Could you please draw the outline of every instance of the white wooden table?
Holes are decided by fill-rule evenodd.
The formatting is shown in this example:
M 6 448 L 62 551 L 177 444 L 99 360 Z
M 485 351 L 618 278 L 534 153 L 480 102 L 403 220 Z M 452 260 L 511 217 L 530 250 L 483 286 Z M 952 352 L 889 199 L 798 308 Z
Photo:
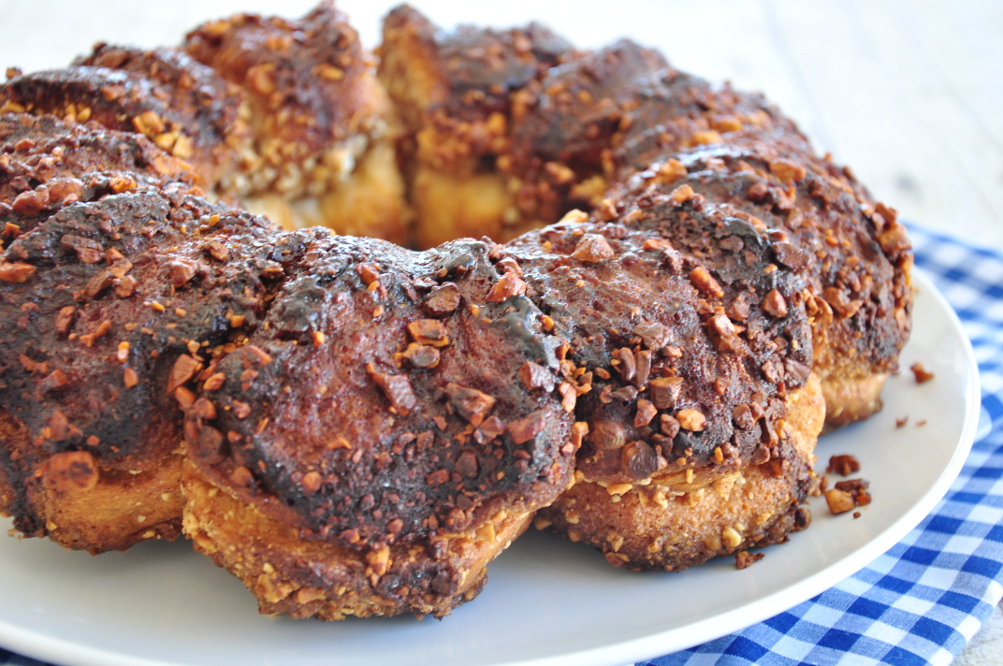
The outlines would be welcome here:
M 998 0 L 839 0 L 717 0 L 683 1 L 509 0 L 499 3 L 411 0 L 443 27 L 460 22 L 505 25 L 540 19 L 582 46 L 598 46 L 624 35 L 661 49 L 675 65 L 710 79 L 729 79 L 738 89 L 761 90 L 799 123 L 820 151 L 830 151 L 838 161 L 849 165 L 878 198 L 895 207 L 907 220 L 1003 251 L 1003 3 Z M 203 20 L 242 10 L 298 16 L 309 9 L 315 0 L 202 0 L 171 0 L 159 3 L 40 0 L 0 0 L 0 66 L 20 65 L 25 71 L 61 67 L 99 40 L 147 47 L 177 43 L 185 31 Z M 343 0 L 338 5 L 348 13 L 368 46 L 378 43 L 380 18 L 393 3 L 383 1 Z M 1003 622 L 998 615 L 982 633 L 989 645 L 971 646 L 957 663 L 1003 665 Z

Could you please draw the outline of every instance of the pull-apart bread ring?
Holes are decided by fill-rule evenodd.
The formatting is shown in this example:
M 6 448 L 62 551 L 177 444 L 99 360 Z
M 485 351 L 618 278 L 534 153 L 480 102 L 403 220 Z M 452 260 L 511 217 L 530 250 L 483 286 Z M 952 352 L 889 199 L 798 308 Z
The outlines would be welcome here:
M 254 592 L 262 612 L 327 619 L 405 613 L 445 615 L 484 586 L 487 564 L 532 523 L 600 549 L 613 566 L 674 571 L 747 548 L 781 542 L 811 522 L 803 501 L 818 489 L 813 448 L 820 432 L 873 414 L 911 326 L 910 247 L 893 209 L 874 201 L 848 170 L 816 156 L 794 124 L 763 99 L 674 70 L 658 53 L 625 40 L 598 51 L 580 51 L 545 28 L 439 30 L 409 6 L 395 9 L 386 20 L 378 68 L 340 12 L 326 3 L 298 21 L 241 14 L 197 27 L 180 47 L 147 51 L 101 44 L 66 70 L 10 75 L 0 90 L 0 505 L 19 532 L 97 553 L 183 533 Z

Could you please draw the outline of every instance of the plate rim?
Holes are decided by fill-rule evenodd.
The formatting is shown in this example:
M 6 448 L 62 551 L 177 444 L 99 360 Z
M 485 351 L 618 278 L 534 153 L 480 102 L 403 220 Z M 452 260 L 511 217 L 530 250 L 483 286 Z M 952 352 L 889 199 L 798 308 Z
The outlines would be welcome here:
M 806 601 L 866 567 L 901 540 L 925 518 L 944 497 L 960 473 L 974 443 L 981 407 L 980 376 L 973 347 L 956 312 L 928 275 L 914 266 L 912 275 L 916 288 L 926 292 L 946 314 L 951 328 L 958 336 L 968 373 L 967 391 L 970 397 L 960 436 L 947 466 L 925 494 L 883 531 L 850 553 L 803 579 L 743 605 L 691 623 L 641 637 L 593 648 L 543 657 L 496 662 L 498 666 L 596 666 L 631 663 L 668 654 L 710 641 L 751 626 Z M 36 659 L 72 666 L 189 666 L 183 662 L 159 660 L 79 644 L 66 639 L 53 637 L 0 620 L 0 644 L 4 649 Z M 679 641 L 680 634 L 685 634 L 687 640 Z

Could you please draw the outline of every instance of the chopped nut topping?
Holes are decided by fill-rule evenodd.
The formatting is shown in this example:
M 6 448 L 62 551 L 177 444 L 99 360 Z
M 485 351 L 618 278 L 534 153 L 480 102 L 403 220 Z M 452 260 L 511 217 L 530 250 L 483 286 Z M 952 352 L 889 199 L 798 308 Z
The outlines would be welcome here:
M 635 428 L 639 428 L 648 425 L 657 414 L 657 410 L 650 401 L 640 398 L 637 402 L 637 409 L 633 423 Z
M 585 263 L 598 263 L 615 256 L 615 252 L 609 244 L 605 237 L 599 234 L 584 234 L 571 255 L 574 258 Z
M 628 348 L 624 347 L 617 350 L 617 357 L 619 361 L 617 368 L 623 381 L 628 382 L 634 378 L 636 373 L 636 362 L 633 352 Z
M 724 296 L 724 291 L 704 266 L 698 266 L 689 275 L 690 282 L 699 290 L 706 295 L 716 298 L 720 298 Z
M 693 409 L 683 409 L 676 414 L 676 418 L 683 429 L 695 432 L 699 432 L 704 430 L 706 423 L 706 417 L 700 411 Z
M 622 447 L 625 443 L 625 434 L 622 426 L 614 421 L 604 420 L 593 423 L 591 429 L 591 439 L 597 448 L 610 450 Z
M 723 545 L 729 548 L 736 548 L 742 543 L 743 537 L 741 533 L 732 526 L 726 526 L 722 531 L 721 538 Z
M 176 259 L 168 264 L 169 278 L 171 285 L 177 288 L 181 287 L 188 283 L 195 275 L 197 270 L 197 264 L 193 261 L 182 259 Z
M 12 262 L 0 261 L 0 281 L 11 283 L 24 283 L 33 275 L 36 269 L 33 265 L 21 262 Z
M 435 347 L 428 345 L 423 345 L 416 343 L 410 343 L 406 350 L 401 355 L 404 360 L 413 368 L 426 369 L 433 369 L 438 366 L 440 359 L 440 353 Z
M 843 476 L 847 476 L 852 473 L 857 473 L 860 469 L 860 463 L 853 455 L 834 455 L 830 457 L 826 472 L 833 473 L 837 473 Z
M 320 489 L 322 481 L 321 475 L 316 470 L 305 473 L 301 481 L 301 486 L 306 493 L 315 493 Z
M 112 326 L 111 322 L 106 320 L 101 323 L 93 333 L 80 336 L 80 341 L 88 348 L 92 347 L 95 341 L 105 335 L 111 330 Z
M 410 379 L 405 375 L 392 375 L 374 372 L 370 363 L 368 369 L 374 381 L 382 390 L 384 394 L 391 404 L 391 408 L 402 416 L 407 416 L 417 402 L 410 383 Z
M 454 383 L 448 383 L 445 390 L 452 406 L 458 413 L 475 427 L 480 426 L 495 404 L 495 399 L 487 394 L 477 390 L 460 386 Z
M 887 226 L 885 230 L 878 235 L 877 240 L 883 251 L 887 254 L 893 256 L 901 252 L 908 250 L 911 246 L 905 227 L 897 222 L 894 222 Z
M 359 275 L 364 283 L 367 287 L 378 281 L 379 277 L 379 273 L 375 267 L 369 264 L 363 263 L 357 265 L 355 270 Z
M 658 470 L 658 459 L 657 455 L 650 445 L 643 441 L 636 441 L 628 444 L 621 449 L 621 463 L 624 469 L 636 480 L 648 478 Z
M 735 426 L 741 430 L 749 430 L 755 425 L 756 421 L 751 408 L 746 404 L 739 404 L 733 409 L 732 419 Z
M 776 289 L 772 289 L 766 296 L 762 303 L 763 310 L 776 318 L 783 318 L 787 316 L 788 310 L 786 301 L 781 293 Z
M 204 248 L 213 258 L 219 261 L 226 261 L 228 257 L 228 248 L 221 242 L 214 240 L 207 243 Z
M 634 333 L 641 338 L 646 347 L 650 350 L 657 351 L 665 347 L 669 343 L 670 332 L 668 327 L 656 322 L 645 322 L 635 326 Z
M 420 344 L 430 345 L 434 347 L 443 347 L 449 345 L 450 341 L 448 334 L 448 330 L 442 322 L 432 319 L 423 319 L 408 324 L 407 328 L 414 341 Z
M 265 63 L 252 66 L 247 71 L 245 80 L 249 88 L 256 93 L 263 96 L 270 96 L 276 89 L 276 85 L 273 74 L 275 66 L 273 63 Z
M 167 386 L 167 394 L 174 394 L 176 389 L 190 381 L 203 367 L 201 362 L 191 356 L 185 355 L 181 355 L 176 360 L 169 375 Z
M 918 384 L 921 384 L 931 380 L 935 377 L 934 373 L 927 371 L 921 362 L 915 362 L 910 368 L 914 375 L 915 379 Z
M 738 337 L 738 332 L 734 325 L 726 314 L 719 312 L 707 320 L 707 329 L 718 351 L 724 353 L 737 351 L 739 342 Z
M 174 392 L 174 396 L 182 409 L 185 410 L 189 409 L 194 403 L 196 399 L 195 394 L 187 388 L 183 386 L 179 386 Z
M 501 302 L 514 296 L 520 296 L 526 293 L 527 285 L 515 272 L 506 272 L 491 289 L 487 297 L 487 302 Z
M 680 377 L 659 377 L 651 380 L 649 384 L 649 393 L 652 402 L 657 409 L 673 409 L 680 396 L 682 387 L 683 379 Z
M 654 250 L 655 251 L 670 251 L 674 248 L 668 240 L 660 238 L 648 238 L 643 244 L 642 249 L 648 251 Z
M 153 137 L 164 132 L 165 128 L 163 121 L 153 110 L 148 110 L 140 115 L 133 118 L 132 123 L 138 132 L 148 137 Z
M 59 312 L 56 317 L 55 326 L 56 330 L 60 335 L 64 336 L 68 335 L 73 323 L 75 317 L 76 309 L 74 306 L 64 306 Z
M 114 289 L 116 294 L 121 298 L 128 298 L 132 296 L 139 282 L 133 276 L 125 276 L 119 280 L 119 284 Z
M 806 177 L 807 171 L 805 167 L 789 160 L 780 159 L 769 163 L 770 171 L 788 186 L 799 182 Z
M 442 315 L 450 313 L 456 310 L 460 303 L 460 295 L 458 286 L 450 281 L 439 286 L 434 287 L 424 304 L 426 309 L 433 315 Z
M 565 214 L 559 221 L 558 224 L 572 224 L 583 223 L 589 220 L 589 215 L 583 211 L 578 209 L 573 209 Z
M 640 389 L 647 383 L 650 374 L 651 364 L 651 351 L 646 350 L 638 352 L 634 355 L 636 370 L 633 380 L 633 385 Z
M 695 197 L 695 193 L 691 186 L 687 184 L 684 184 L 674 189 L 669 196 L 670 203 L 675 206 L 681 206 Z
M 132 388 L 139 384 L 139 378 L 137 373 L 131 367 L 126 367 L 124 371 L 123 381 L 126 388 Z
M 203 389 L 207 391 L 215 391 L 220 389 L 225 384 L 226 378 L 225 373 L 217 372 L 208 377 L 203 385 Z
M 486 419 L 474 433 L 475 440 L 479 443 L 484 444 L 489 443 L 505 432 L 506 428 L 505 424 L 496 416 L 491 416 Z
M 660 421 L 660 429 L 663 434 L 670 439 L 672 439 L 680 432 L 680 424 L 676 418 L 668 414 L 663 414 L 659 417 Z M 667 455 L 669 451 L 662 451 Z
M 545 409 L 540 409 L 532 412 L 526 417 L 513 421 L 509 424 L 507 429 L 514 443 L 520 445 L 532 439 L 545 428 L 549 417 L 549 412 Z
M 838 514 L 847 512 L 855 508 L 856 504 L 850 492 L 836 489 L 832 489 L 825 492 L 825 497 L 829 510 L 834 514 Z
M 536 363 L 527 360 L 520 368 L 519 373 L 520 379 L 525 387 L 530 390 L 537 389 L 543 389 L 547 394 L 554 390 L 555 383 L 552 373 L 546 368 Z

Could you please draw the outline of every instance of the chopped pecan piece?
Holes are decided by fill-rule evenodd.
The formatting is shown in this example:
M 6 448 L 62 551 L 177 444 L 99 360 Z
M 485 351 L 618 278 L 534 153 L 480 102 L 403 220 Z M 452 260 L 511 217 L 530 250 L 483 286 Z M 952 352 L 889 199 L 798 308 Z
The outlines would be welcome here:
M 532 412 L 526 417 L 513 421 L 509 424 L 507 429 L 514 443 L 518 445 L 522 444 L 532 439 L 545 428 L 549 417 L 549 412 L 545 409 L 540 409 Z
M 454 409 L 458 413 L 475 427 L 480 426 L 496 402 L 494 398 L 478 390 L 460 386 L 454 383 L 448 383 L 445 391 Z
M 625 443 L 625 435 L 622 426 L 614 421 L 603 420 L 593 423 L 591 427 L 591 439 L 597 448 L 604 449 L 614 449 L 622 447 Z
M 456 284 L 448 282 L 432 289 L 430 294 L 424 304 L 426 309 L 433 315 L 442 315 L 450 313 L 456 310 L 460 303 L 460 296 L 459 289 Z
M 428 345 L 423 345 L 416 343 L 410 343 L 406 350 L 402 353 L 402 357 L 411 367 L 421 369 L 433 369 L 438 366 L 440 359 L 440 353 L 435 347 Z
M 681 377 L 661 377 L 653 379 L 649 382 L 649 390 L 651 401 L 657 409 L 673 409 L 680 396 L 683 380 Z
M 690 282 L 700 291 L 709 296 L 716 298 L 720 298 L 724 296 L 724 292 L 714 277 L 702 266 L 697 266 L 689 275 Z
M 836 489 L 832 489 L 825 492 L 825 497 L 829 510 L 834 514 L 844 513 L 853 509 L 857 506 L 850 492 Z
M 167 394 L 173 394 L 177 388 L 189 382 L 202 367 L 202 363 L 191 356 L 186 355 L 182 355 L 177 358 L 168 377 Z
M 553 375 L 550 370 L 536 363 L 527 360 L 520 368 L 519 373 L 520 379 L 525 387 L 530 390 L 535 389 L 542 389 L 549 394 L 553 390 L 555 385 Z
M 417 402 L 410 383 L 410 379 L 405 375 L 392 375 L 370 371 L 374 381 L 382 390 L 384 394 L 391 404 L 392 409 L 402 416 L 408 415 Z
M 171 285 L 177 288 L 181 287 L 188 283 L 195 275 L 197 271 L 197 264 L 192 261 L 184 259 L 175 259 L 168 264 L 168 277 Z
M 934 373 L 927 371 L 921 362 L 915 362 L 910 368 L 914 375 L 915 379 L 918 384 L 921 384 L 931 380 L 935 377 Z
M 0 261 L 0 281 L 11 283 L 24 283 L 33 275 L 36 269 L 33 265 L 21 262 L 12 262 Z
M 747 568 L 765 557 L 765 554 L 761 552 L 755 554 L 751 554 L 746 550 L 736 552 L 736 568 L 740 570 Z
M 650 401 L 641 398 L 637 402 L 637 409 L 633 423 L 635 428 L 639 428 L 648 425 L 653 419 L 658 411 Z
M 658 456 L 650 445 L 643 441 L 636 441 L 628 444 L 621 449 L 621 463 L 624 469 L 636 480 L 646 479 L 659 469 Z
M 847 476 L 852 473 L 857 473 L 860 469 L 860 463 L 853 455 L 833 455 L 830 458 L 826 472 L 837 473 L 843 476 Z
M 706 418 L 702 412 L 694 409 L 682 409 L 675 416 L 682 428 L 690 431 L 697 432 L 703 431 L 706 425 Z
M 615 256 L 615 252 L 609 244 L 605 237 L 599 234 L 585 234 L 581 238 L 571 256 L 576 259 L 585 263 L 598 263 Z
M 762 303 L 762 309 L 775 318 L 783 318 L 787 316 L 788 310 L 786 301 L 781 293 L 776 289 L 772 289 L 765 297 Z
M 414 341 L 420 344 L 430 345 L 434 347 L 443 347 L 449 345 L 450 341 L 447 328 L 442 322 L 432 319 L 424 319 L 409 323 L 407 328 Z
M 515 272 L 506 272 L 491 289 L 487 297 L 487 302 L 502 302 L 512 297 L 524 295 L 528 286 Z

